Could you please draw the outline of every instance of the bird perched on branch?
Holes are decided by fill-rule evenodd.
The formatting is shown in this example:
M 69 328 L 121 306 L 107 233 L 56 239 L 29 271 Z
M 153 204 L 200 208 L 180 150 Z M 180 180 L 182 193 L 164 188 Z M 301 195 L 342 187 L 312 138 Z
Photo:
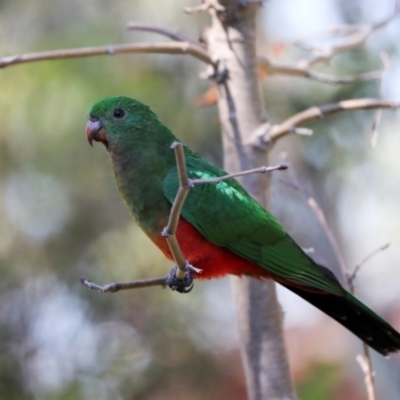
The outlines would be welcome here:
M 371 347 L 383 355 L 398 351 L 400 347 L 400 334 L 384 320 L 344 289 L 331 271 L 319 265 L 300 248 L 273 216 L 251 197 L 235 179 L 231 178 L 215 184 L 197 185 L 190 190 L 181 212 L 176 236 L 184 256 L 189 263 L 203 271 L 201 275 L 194 273 L 195 277 L 200 279 L 217 278 L 230 274 L 241 276 L 249 276 L 260 279 L 271 278 L 298 295 L 340 323 Z M 172 206 L 179 187 L 178 173 L 174 154 L 170 145 L 177 140 L 173 134 L 146 105 L 126 97 L 112 97 L 100 101 L 91 107 L 85 133 L 90 144 L 94 141 L 101 142 L 110 155 L 117 185 L 129 210 L 145 233 L 170 260 L 174 259 L 162 231 L 167 224 Z M 227 173 L 184 146 L 187 171 L 190 179 L 207 179 L 221 177 Z

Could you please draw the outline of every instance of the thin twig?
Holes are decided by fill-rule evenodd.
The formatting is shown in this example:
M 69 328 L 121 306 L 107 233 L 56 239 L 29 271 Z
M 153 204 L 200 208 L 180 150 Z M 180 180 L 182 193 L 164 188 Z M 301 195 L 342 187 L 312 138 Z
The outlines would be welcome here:
M 281 123 L 272 125 L 268 123 L 261 125 L 257 130 L 257 137 L 253 136 L 254 139 L 252 144 L 257 145 L 260 140 L 263 144 L 268 144 L 279 139 L 287 134 L 292 133 L 297 126 L 313 120 L 322 118 L 325 116 L 334 114 L 345 111 L 351 111 L 384 108 L 395 110 L 400 108 L 400 101 L 394 100 L 389 100 L 370 98 L 360 98 L 356 99 L 346 100 L 335 103 L 331 103 L 319 106 L 314 106 L 293 115 Z
M 263 56 L 258 58 L 258 64 L 268 74 L 276 74 L 306 78 L 323 83 L 332 84 L 346 84 L 380 79 L 382 75 L 382 71 L 372 71 L 356 75 L 336 76 L 310 70 L 308 66 L 302 65 L 293 65 L 276 63 Z
M 189 179 L 189 185 L 206 184 L 217 184 L 222 181 L 228 179 L 251 174 L 256 173 L 265 173 L 274 171 L 279 170 L 284 170 L 288 169 L 288 165 L 284 163 L 274 166 L 268 167 L 264 166 L 236 173 L 230 174 L 225 175 L 217 178 L 205 179 Z
M 301 66 L 308 68 L 315 64 L 323 62 L 327 63 L 336 55 L 342 52 L 361 47 L 369 37 L 373 33 L 385 26 L 400 14 L 400 9 L 396 2 L 394 9 L 390 15 L 374 24 L 353 26 L 346 25 L 337 27 L 329 28 L 327 33 L 335 35 L 343 35 L 338 42 L 329 46 L 315 46 L 305 43 L 304 40 L 298 40 L 292 44 L 310 52 L 314 55 L 309 59 L 301 62 Z
M 201 46 L 186 42 L 173 42 L 171 43 L 151 43 L 129 44 L 123 44 L 102 46 L 67 49 L 28 53 L 4 57 L 0 58 L 0 68 L 5 68 L 14 65 L 45 60 L 52 60 L 87 57 L 102 55 L 130 54 L 137 53 L 153 53 L 176 54 L 188 54 L 208 64 L 212 64 L 212 61 L 207 51 Z
M 203 48 L 205 47 L 197 41 L 179 32 L 149 24 L 134 22 L 130 22 L 126 25 L 128 30 L 135 30 L 151 32 L 159 34 L 167 37 L 175 41 L 182 42 L 187 42 L 200 47 Z
M 162 232 L 162 234 L 166 239 L 173 257 L 177 266 L 176 274 L 176 278 L 180 280 L 184 279 L 186 275 L 188 264 L 183 255 L 176 237 L 176 233 L 182 208 L 186 198 L 190 189 L 183 146 L 180 142 L 175 142 L 170 146 L 175 152 L 179 181 L 179 187 L 178 192 L 174 200 L 167 225 Z
M 368 400 L 376 400 L 375 387 L 375 378 L 374 380 L 375 372 L 374 374 L 369 348 L 365 342 L 363 342 L 364 357 L 360 355 L 357 356 L 356 359 L 360 365 L 363 372 L 364 372 L 365 378 L 364 378 L 367 391 Z M 355 268 L 351 274 L 347 274 L 347 282 L 350 290 L 353 295 L 355 293 L 355 289 L 354 282 L 356 278 L 358 272 L 363 265 L 372 258 L 376 255 L 382 251 L 386 250 L 390 246 L 390 242 L 380 246 L 372 252 L 365 257 Z
M 135 289 L 140 288 L 155 286 L 159 286 L 164 287 L 166 286 L 167 276 L 162 277 L 149 279 L 139 280 L 128 282 L 112 283 L 101 286 L 90 281 L 84 278 L 79 279 L 83 285 L 93 290 L 97 290 L 102 293 L 114 293 L 121 290 Z
M 385 26 L 400 14 L 400 7 L 396 5 L 393 11 L 389 16 L 374 24 L 368 25 L 344 25 L 336 27 L 332 27 L 318 33 L 318 36 L 322 34 L 329 34 L 341 38 L 335 43 L 330 45 L 318 46 L 311 45 L 305 42 L 311 37 L 296 41 L 292 44 L 305 50 L 311 52 L 312 56 L 308 59 L 302 60 L 295 65 L 275 63 L 266 57 L 258 57 L 259 64 L 267 74 L 278 74 L 292 76 L 302 77 L 329 84 L 344 84 L 381 79 L 385 71 L 373 71 L 355 75 L 349 75 L 340 77 L 311 70 L 312 65 L 323 62 L 328 63 L 336 54 L 356 48 L 361 47 L 372 33 Z
M 329 226 L 327 222 L 325 214 L 322 209 L 317 202 L 311 195 L 305 187 L 301 184 L 299 179 L 294 169 L 290 167 L 288 171 L 292 182 L 290 182 L 288 186 L 292 187 L 294 189 L 299 191 L 303 196 L 306 199 L 307 203 L 317 218 L 322 227 L 329 242 L 334 252 L 344 278 L 346 278 L 348 274 L 348 269 L 341 253 L 340 248 L 336 240 L 334 235 Z
M 365 263 L 367 262 L 376 255 L 381 252 L 387 249 L 390 245 L 390 243 L 386 243 L 380 246 L 369 254 L 358 264 L 356 266 L 353 271 L 354 272 L 348 273 L 347 274 L 347 281 L 349 285 L 350 289 L 351 292 L 354 293 L 354 281 L 356 277 L 358 272 Z
M 374 377 L 375 373 L 373 372 L 371 360 L 368 347 L 364 342 L 363 344 L 365 356 L 359 355 L 356 356 L 356 360 L 359 364 L 363 372 L 365 377 L 364 379 L 367 391 L 368 400 L 376 400 L 375 390 L 375 386 Z

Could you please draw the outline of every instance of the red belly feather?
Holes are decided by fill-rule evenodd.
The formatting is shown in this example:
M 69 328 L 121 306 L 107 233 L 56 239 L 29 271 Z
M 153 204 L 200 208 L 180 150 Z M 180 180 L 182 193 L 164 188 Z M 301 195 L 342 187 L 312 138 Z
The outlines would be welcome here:
M 269 276 L 265 270 L 235 254 L 226 248 L 214 245 L 210 242 L 201 234 L 188 222 L 181 217 L 179 222 L 176 236 L 184 256 L 189 263 L 195 267 L 203 270 L 202 274 L 195 274 L 197 279 L 207 279 L 223 277 L 228 274 L 268 278 Z M 165 255 L 168 259 L 173 260 L 167 241 L 160 235 L 155 236 L 149 235 L 150 238 Z M 160 231 L 167 224 L 162 221 Z

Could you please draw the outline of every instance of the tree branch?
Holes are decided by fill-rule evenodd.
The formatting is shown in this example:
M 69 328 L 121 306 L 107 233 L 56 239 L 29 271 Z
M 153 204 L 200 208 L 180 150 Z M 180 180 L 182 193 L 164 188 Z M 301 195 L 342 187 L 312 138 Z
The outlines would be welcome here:
M 92 290 L 97 290 L 102 293 L 114 293 L 121 290 L 135 289 L 140 288 L 155 286 L 160 286 L 164 288 L 166 287 L 167 276 L 163 277 L 132 281 L 130 282 L 112 283 L 101 286 L 90 281 L 82 277 L 80 280 L 82 284 Z
M 210 179 L 189 179 L 189 185 L 204 184 L 217 184 L 222 181 L 228 179 L 247 175 L 257 173 L 265 173 L 274 171 L 279 170 L 286 170 L 289 165 L 282 163 L 275 166 L 268 167 L 264 166 L 236 173 L 228 174 L 221 177 Z
M 353 294 L 355 289 L 354 286 L 354 282 L 356 278 L 358 272 L 364 264 L 376 255 L 381 252 L 387 249 L 390 245 L 390 243 L 386 243 L 386 244 L 380 246 L 369 254 L 358 264 L 357 264 L 352 273 L 347 273 L 347 281 L 349 285 L 350 289 L 350 290 Z
M 188 193 L 190 189 L 185 160 L 183 145 L 178 142 L 174 142 L 171 146 L 175 153 L 179 179 L 179 187 L 178 192 L 174 200 L 171 210 L 168 223 L 162 232 L 162 234 L 166 239 L 174 259 L 177 266 L 176 274 L 176 278 L 180 280 L 184 279 L 189 265 L 183 255 L 176 237 L 176 233 L 182 208 Z
M 290 183 L 284 181 L 280 181 L 287 185 L 300 192 L 306 200 L 309 206 L 315 215 L 321 226 L 334 252 L 336 258 L 340 267 L 342 274 L 345 279 L 346 283 L 348 283 L 347 279 L 348 275 L 348 269 L 342 255 L 338 244 L 335 237 L 328 224 L 324 213 L 322 209 L 317 202 L 300 182 L 300 181 L 294 169 L 289 167 L 289 175 L 291 179 Z
M 400 8 L 396 2 L 394 9 L 390 15 L 376 23 L 368 25 L 345 25 L 331 28 L 326 31 L 329 34 L 339 36 L 337 35 L 342 35 L 338 42 L 329 46 L 316 46 L 310 45 L 304 42 L 304 39 L 296 41 L 293 44 L 307 51 L 309 51 L 314 55 L 309 59 L 301 62 L 301 66 L 308 68 L 315 64 L 323 62 L 328 63 L 336 54 L 363 46 L 365 42 L 372 33 L 385 26 L 400 14 Z
M 224 153 L 224 168 L 229 172 L 247 170 L 262 165 L 268 165 L 267 154 L 251 146 L 245 146 L 250 134 L 267 119 L 259 84 L 255 42 L 256 34 L 256 17 L 259 5 L 249 1 L 219 0 L 226 11 L 219 12 L 211 8 L 212 26 L 205 32 L 205 39 L 213 60 L 220 60 L 220 64 L 226 72 L 214 77 L 218 90 L 218 104 Z M 247 386 L 249 400 L 263 400 L 282 399 L 293 400 L 297 398 L 292 384 L 283 337 L 282 310 L 277 301 L 275 284 L 272 280 L 261 281 L 246 277 L 231 277 L 239 330 L 241 351 Z M 245 176 L 240 181 L 246 190 L 267 209 L 269 202 L 269 177 L 262 179 L 254 174 Z
M 312 107 L 293 115 L 284 121 L 278 124 L 272 125 L 269 122 L 259 126 L 256 131 L 251 140 L 248 144 L 253 144 L 257 146 L 259 144 L 265 145 L 277 140 L 290 133 L 295 133 L 295 129 L 297 126 L 313 120 L 322 118 L 325 116 L 345 111 L 350 111 L 383 108 L 395 110 L 400 108 L 400 101 L 369 98 L 361 98 L 357 99 L 345 100 L 335 103 L 331 103 L 319 106 Z
M 356 356 L 356 360 L 359 364 L 364 374 L 364 379 L 367 391 L 368 400 L 376 400 L 375 391 L 375 385 L 374 378 L 375 374 L 373 371 L 373 369 L 368 346 L 363 342 L 364 353 L 364 357 L 360 354 Z
M 307 78 L 313 80 L 323 83 L 332 84 L 346 84 L 380 79 L 382 75 L 382 71 L 373 71 L 355 75 L 338 76 L 312 71 L 307 65 L 293 65 L 276 63 L 261 55 L 258 59 L 259 66 L 268 74 L 277 74 L 290 76 Z
M 175 41 L 182 42 L 187 42 L 204 49 L 204 47 L 202 44 L 195 40 L 179 32 L 160 27 L 153 25 L 135 22 L 129 22 L 127 25 L 128 30 L 135 30 L 151 32 L 159 34 L 167 37 Z
M 69 49 L 56 50 L 21 54 L 19 55 L 8 56 L 0 58 L 0 68 L 5 68 L 10 66 L 24 63 L 41 61 L 46 60 L 52 60 L 87 57 L 93 56 L 106 55 L 146 53 L 181 54 L 188 54 L 208 64 L 212 64 L 212 61 L 207 51 L 201 46 L 186 42 L 174 42 L 172 43 L 151 43 L 129 44 L 108 45 L 104 46 L 88 47 Z

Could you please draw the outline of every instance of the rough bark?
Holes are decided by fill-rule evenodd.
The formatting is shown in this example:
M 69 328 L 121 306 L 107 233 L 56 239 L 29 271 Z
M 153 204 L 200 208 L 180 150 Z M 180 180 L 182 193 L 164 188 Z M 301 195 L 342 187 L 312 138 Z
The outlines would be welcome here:
M 241 7 L 236 0 L 219 1 L 226 9 L 226 13 L 218 13 L 211 8 L 212 24 L 206 35 L 208 47 L 213 60 L 219 60 L 219 69 L 227 68 L 229 78 L 219 83 L 219 99 L 218 103 L 222 130 L 225 169 L 229 172 L 235 172 L 267 164 L 267 154 L 251 146 L 244 145 L 256 128 L 267 120 L 258 82 L 255 41 L 256 37 L 256 15 L 259 5 L 251 3 Z M 250 400 L 292 400 L 296 399 L 291 381 L 282 331 L 282 312 L 277 300 L 275 285 L 272 281 L 263 282 L 250 278 L 232 278 L 232 283 L 236 305 L 241 345 L 241 349 Z M 269 207 L 269 179 L 263 175 L 254 174 L 243 177 L 241 181 L 245 188 L 264 206 Z

